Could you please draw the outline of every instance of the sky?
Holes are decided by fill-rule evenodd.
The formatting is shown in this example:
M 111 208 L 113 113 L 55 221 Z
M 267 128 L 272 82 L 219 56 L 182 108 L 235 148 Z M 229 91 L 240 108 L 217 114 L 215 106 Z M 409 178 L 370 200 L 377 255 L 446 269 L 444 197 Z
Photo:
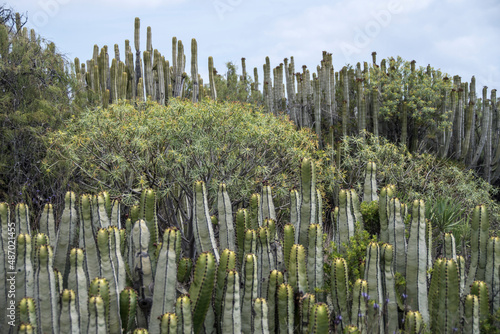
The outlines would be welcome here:
M 241 58 L 245 56 L 247 72 L 252 73 L 256 66 L 261 80 L 266 56 L 270 57 L 271 67 L 276 67 L 286 58 L 294 57 L 297 72 L 304 64 L 313 72 L 320 63 L 323 50 L 332 53 L 334 69 L 338 70 L 347 64 L 371 62 L 371 52 L 377 52 L 377 63 L 383 58 L 400 56 L 407 61 L 415 60 L 418 66 L 431 66 L 452 76 L 459 75 L 467 83 L 474 74 L 478 92 L 484 86 L 500 89 L 500 0 L 307 0 L 158 0 L 18 0 L 4 4 L 29 17 L 27 25 L 43 37 L 55 43 L 59 51 L 72 61 L 76 56 L 82 61 L 91 59 L 94 43 L 99 46 L 108 45 L 111 51 L 116 43 L 123 52 L 125 39 L 129 39 L 133 47 L 135 17 L 141 18 L 141 50 L 145 49 L 147 25 L 152 27 L 153 46 L 170 60 L 172 40 L 174 36 L 183 41 L 188 64 L 190 63 L 190 40 L 196 38 L 198 46 L 198 64 L 200 75 L 208 82 L 208 57 L 212 55 L 217 72 L 224 73 L 227 62 L 233 62 L 241 70 Z M 191 72 L 187 64 L 186 72 Z

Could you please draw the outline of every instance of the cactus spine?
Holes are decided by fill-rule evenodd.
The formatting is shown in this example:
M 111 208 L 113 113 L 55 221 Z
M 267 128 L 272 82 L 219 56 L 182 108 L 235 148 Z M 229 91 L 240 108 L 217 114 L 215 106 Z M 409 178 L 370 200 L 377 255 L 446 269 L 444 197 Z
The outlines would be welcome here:
M 328 306 L 323 303 L 318 303 L 313 305 L 310 315 L 309 326 L 309 333 L 313 334 L 314 333 L 329 333 L 329 317 Z
M 93 328 L 93 333 L 100 334 L 107 334 L 107 326 L 105 310 L 105 303 L 101 295 L 96 295 L 89 298 L 89 328 Z
M 159 317 L 160 321 L 160 333 L 163 334 L 177 334 L 178 331 L 177 326 L 177 320 L 178 322 L 177 315 L 174 313 L 166 313 Z M 151 331 L 148 332 L 151 333 Z

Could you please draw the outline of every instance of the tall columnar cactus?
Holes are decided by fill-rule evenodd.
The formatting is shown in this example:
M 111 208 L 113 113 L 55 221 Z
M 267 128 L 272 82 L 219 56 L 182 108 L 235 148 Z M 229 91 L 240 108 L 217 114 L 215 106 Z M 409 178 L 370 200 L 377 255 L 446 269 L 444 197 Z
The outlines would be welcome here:
M 407 242 L 405 234 L 404 213 L 404 209 L 398 198 L 392 198 L 389 203 L 388 232 L 388 243 L 394 246 L 394 255 L 393 259 L 394 267 L 394 271 L 400 273 L 405 277 L 406 269 L 406 260 Z
M 310 313 L 314 304 L 316 303 L 316 298 L 314 294 L 306 293 L 302 295 L 298 295 L 298 301 L 296 304 L 298 308 L 295 313 L 295 321 L 296 327 L 300 333 L 307 332 L 308 330 L 310 317 Z
M 138 296 L 136 291 L 132 287 L 128 287 L 120 292 L 119 301 L 120 299 L 120 315 L 123 331 L 124 333 L 128 333 L 132 331 L 135 327 L 137 307 L 138 305 Z
M 294 331 L 294 313 L 295 309 L 294 304 L 294 296 L 293 287 L 288 284 L 281 284 L 278 289 L 277 297 L 278 317 L 278 332 L 283 333 L 292 334 Z
M 486 254 L 487 250 L 489 223 L 489 214 L 486 206 L 482 205 L 480 206 L 476 206 L 473 212 L 473 217 L 471 223 L 471 260 L 468 273 L 465 293 L 468 293 L 468 287 L 476 280 L 485 280 L 485 273 L 487 258 Z
M 178 330 L 177 322 L 178 322 L 177 314 L 168 312 L 159 317 L 160 322 L 160 326 L 159 326 L 161 334 L 177 334 Z M 149 333 L 151 333 L 151 330 L 149 330 Z
M 488 286 L 490 293 L 490 301 L 491 309 L 496 310 L 500 308 L 500 237 L 491 237 L 488 242 L 487 251 L 487 260 L 485 274 L 485 281 Z
M 308 239 L 307 266 L 309 287 L 309 291 L 313 294 L 316 288 L 320 289 L 324 289 L 324 275 L 323 246 L 323 235 L 321 226 L 318 224 L 312 224 L 309 228 Z M 316 294 L 317 300 L 321 302 L 325 301 L 323 293 Z
M 250 328 L 243 329 L 242 316 L 242 309 L 240 309 L 240 295 L 239 290 L 240 284 L 238 272 L 235 270 L 231 270 L 227 272 L 225 280 L 221 309 L 220 327 L 221 329 L 220 333 L 231 333 L 250 332 Z M 251 311 L 249 315 L 251 318 Z
M 365 178 L 363 192 L 363 202 L 368 202 L 377 201 L 379 198 L 377 192 L 376 166 L 375 162 L 371 161 L 367 163 L 365 174 Z
M 295 189 L 290 190 L 290 222 L 294 227 L 296 230 L 299 226 L 300 216 L 300 196 L 299 192 Z
M 393 246 L 389 244 L 384 244 L 381 249 L 381 267 L 382 275 L 383 297 L 383 307 L 382 311 L 384 318 L 384 330 L 389 333 L 397 331 L 398 327 L 398 312 L 397 297 L 395 287 L 395 278 L 393 268 L 393 263 L 394 255 Z
M 316 185 L 315 162 L 308 158 L 304 158 L 301 165 L 301 188 L 299 212 L 299 221 L 296 230 L 296 235 L 295 242 L 302 245 L 307 248 L 307 236 L 309 225 L 315 223 L 316 219 Z
M 367 313 L 368 284 L 366 280 L 357 279 L 353 287 L 352 292 L 352 296 L 351 321 L 351 325 L 356 326 L 362 333 L 366 331 L 366 322 L 365 320 Z
M 337 258 L 333 260 L 331 268 L 331 295 L 334 313 L 336 316 L 336 321 L 339 330 L 343 330 L 350 321 L 350 312 L 348 308 L 349 293 L 348 272 L 346 260 L 342 258 Z
M 262 204 L 261 195 L 257 193 L 251 194 L 249 206 L 250 212 L 250 228 L 256 230 L 261 226 L 262 226 L 263 221 L 262 212 Z
M 146 189 L 141 193 L 140 208 L 140 219 L 142 219 L 146 222 L 150 235 L 148 250 L 150 256 L 153 269 L 153 274 L 156 266 L 156 260 L 154 257 L 155 246 L 159 241 L 159 236 L 157 220 L 156 209 L 156 194 L 154 190 L 150 189 Z
M 366 256 L 365 279 L 368 284 L 368 294 L 371 300 L 378 305 L 373 305 L 376 311 L 375 318 L 380 318 L 382 306 L 384 302 L 383 293 L 383 279 L 380 262 L 381 255 L 379 245 L 375 242 L 371 242 L 367 247 Z M 378 328 L 374 326 L 372 328 L 374 332 L 383 332 L 383 323 L 380 321 L 378 321 L 379 326 Z
M 290 224 L 286 224 L 284 227 L 283 249 L 283 250 L 285 266 L 288 270 L 289 263 L 290 253 L 292 247 L 295 242 L 295 229 L 294 225 Z
M 309 328 L 308 332 L 312 334 L 315 333 L 329 333 L 329 318 L 328 305 L 321 303 L 314 304 L 310 313 Z
M 419 311 L 411 311 L 411 310 L 406 313 L 404 324 L 405 322 L 405 328 L 404 333 L 411 334 L 416 334 L 421 333 L 425 326 L 422 316 Z
M 252 311 L 253 319 L 253 333 L 258 334 L 270 334 L 268 323 L 268 308 L 267 304 L 266 299 L 262 298 L 256 298 L 253 304 L 253 313 Z
M 156 319 L 167 312 L 174 312 L 175 310 L 177 279 L 177 261 L 176 247 L 180 239 L 180 231 L 174 228 L 170 228 L 164 231 L 162 246 L 159 254 L 154 282 L 153 302 L 150 316 L 149 327 L 149 332 L 153 334 L 156 333 L 160 333 L 160 327 Z
M 272 191 L 270 186 L 269 185 L 265 185 L 262 190 L 261 203 L 260 208 L 261 206 L 263 220 L 266 219 L 271 219 L 276 220 L 276 213 L 272 195 Z M 274 238 L 274 234 L 272 237 Z
M 380 241 L 390 243 L 389 234 L 388 224 L 389 212 L 389 206 L 390 200 L 393 196 L 395 192 L 395 185 L 389 185 L 382 188 L 380 192 L 379 203 L 379 209 L 380 231 Z
M 31 229 L 29 209 L 28 205 L 24 203 L 18 203 L 15 207 L 14 215 L 16 230 L 16 235 L 23 233 L 31 234 Z
M 351 210 L 351 192 L 348 190 L 341 189 L 339 193 L 339 202 L 338 213 L 336 219 L 336 225 L 334 237 L 336 243 L 338 248 L 343 252 L 344 248 L 341 244 L 348 244 L 350 238 L 354 235 L 355 229 L 355 218 Z
M 479 302 L 478 296 L 469 294 L 465 299 L 463 329 L 463 333 L 480 333 Z
M 203 252 L 197 258 L 193 279 L 189 291 L 192 303 L 192 309 L 193 329 L 195 334 L 199 333 L 202 327 L 211 302 L 211 298 L 214 286 L 216 265 L 216 260 L 214 255 L 210 252 Z
M 245 231 L 248 227 L 249 223 L 249 215 L 247 209 L 239 209 L 236 214 L 236 242 L 238 250 L 237 254 L 239 263 L 242 263 L 244 252 L 245 235 Z
M 356 223 L 354 224 L 359 223 L 361 229 L 364 229 L 364 224 L 363 219 L 360 208 L 360 204 L 358 195 L 355 189 L 350 189 L 350 199 L 351 211 L 354 217 L 354 222 Z
M 273 270 L 270 274 L 269 279 L 269 287 L 267 291 L 268 315 L 268 324 L 270 333 L 274 333 L 279 327 L 278 322 L 279 316 L 278 311 L 279 307 L 278 302 L 278 292 L 279 288 L 284 282 L 284 278 L 283 273 L 277 270 Z
M 34 266 L 32 257 L 31 242 L 31 238 L 29 234 L 21 233 L 17 237 L 16 270 L 12 267 L 8 272 L 16 272 L 15 286 L 16 305 L 20 302 L 23 297 L 28 296 L 34 296 Z M 1 297 L 5 299 L 5 295 Z
M 267 291 L 268 285 L 267 280 L 271 271 L 275 269 L 275 262 L 273 254 L 271 250 L 270 243 L 271 235 L 268 227 L 262 227 L 258 229 L 257 244 L 257 250 L 256 254 L 257 258 L 257 280 L 259 281 L 257 295 L 260 297 L 264 297 L 267 295 Z
M 104 334 L 108 333 L 107 328 L 106 314 L 105 310 L 106 306 L 104 301 L 101 295 L 96 295 L 89 298 L 89 328 L 93 328 L 93 333 L 100 334 Z
M 445 257 L 449 259 L 453 259 L 455 260 L 457 259 L 456 252 L 455 238 L 453 234 L 451 233 L 445 233 L 444 236 L 443 248 L 444 256 Z
M 79 207 L 79 220 L 80 224 L 79 231 L 80 240 L 79 244 L 81 248 L 85 249 L 84 255 L 85 259 L 84 264 L 89 281 L 99 275 L 99 263 L 94 230 L 92 222 L 92 200 L 90 195 L 84 195 L 86 194 L 80 196 Z
M 68 277 L 68 288 L 75 292 L 75 303 L 76 309 L 79 314 L 79 328 L 85 333 L 88 327 L 88 281 L 89 281 L 84 268 L 84 249 L 74 248 L 70 252 L 70 269 Z
M 423 201 L 414 200 L 412 214 L 412 219 L 408 243 L 406 265 L 406 286 L 407 304 L 411 310 L 419 310 L 425 323 L 429 322 L 427 290 L 427 255 L 426 236 L 425 205 Z
M 198 181 L 194 183 L 193 217 L 193 231 L 198 253 L 202 253 L 208 251 L 213 253 L 216 262 L 219 263 L 219 254 L 215 238 L 209 213 L 207 195 L 205 185 L 203 181 Z
M 460 314 L 459 310 L 460 304 L 458 272 L 456 261 L 451 259 L 442 260 L 441 277 L 437 293 L 430 298 L 437 298 L 438 302 L 433 304 L 438 306 L 431 315 L 431 329 L 437 333 L 451 333 L 459 329 Z
M 220 262 L 217 268 L 216 283 L 215 287 L 214 300 L 214 309 L 216 316 L 216 320 L 219 325 L 220 323 L 220 318 L 222 315 L 222 308 L 221 308 L 223 296 L 224 288 L 225 281 L 227 272 L 236 268 L 236 254 L 233 250 L 225 249 L 221 253 Z
M 466 279 L 466 265 L 464 256 L 458 255 L 456 260 L 458 268 L 459 273 L 460 293 L 460 294 L 461 299 L 464 295 Z
M 490 309 L 489 298 L 490 294 L 487 285 L 484 281 L 474 281 L 470 287 L 470 294 L 474 295 L 478 297 L 479 307 L 479 312 L 480 322 L 486 321 L 490 313 Z
M 231 203 L 229 196 L 227 192 L 226 186 L 223 182 L 219 187 L 217 198 L 218 217 L 219 225 L 219 245 L 221 250 L 228 249 L 234 251 L 236 250 L 235 235 L 235 230 L 233 222 L 233 213 Z
M 191 309 L 191 301 L 189 296 L 184 295 L 177 298 L 176 307 L 175 309 L 176 311 L 178 322 L 178 334 L 182 333 L 191 334 L 193 333 L 193 321 Z
M 76 296 L 74 290 L 65 289 L 61 295 L 61 307 L 59 319 L 59 329 L 61 333 L 81 333 L 80 322 L 80 315 L 77 310 L 76 305 Z
M 53 252 L 51 246 L 42 245 L 37 250 L 37 259 L 38 263 L 34 278 L 35 285 L 34 290 L 34 297 L 36 298 L 38 327 L 42 333 L 59 333 L 58 310 L 58 294 L 56 290 L 56 283 L 53 268 Z
M 289 266 L 287 274 L 289 284 L 294 288 L 294 292 L 300 292 L 304 293 L 309 291 L 308 283 L 307 270 L 306 255 L 306 251 L 303 245 L 298 244 L 294 244 L 291 249 Z
M 246 229 L 245 232 L 244 242 L 243 261 L 246 254 L 255 254 L 257 250 L 257 234 L 256 230 L 250 229 Z
M 92 207 L 93 215 L 93 220 L 94 228 L 106 228 L 110 226 L 110 221 L 108 213 L 108 209 L 110 200 L 108 192 L 101 192 L 93 197 L 93 203 Z
M 246 333 L 251 331 L 252 323 L 252 316 L 251 314 L 253 302 L 258 296 L 258 267 L 257 258 L 253 253 L 249 253 L 245 255 L 243 263 L 241 279 L 242 288 L 240 294 L 241 292 L 241 330 Z
M 191 276 L 192 269 L 193 265 L 193 262 L 191 258 L 185 257 L 181 259 L 180 260 L 178 264 L 177 278 L 180 283 L 187 283 Z
M 44 205 L 44 206 L 39 222 L 39 232 L 46 234 L 49 238 L 52 247 L 55 248 L 57 240 L 57 233 L 54 214 L 54 209 L 52 204 L 48 203 Z

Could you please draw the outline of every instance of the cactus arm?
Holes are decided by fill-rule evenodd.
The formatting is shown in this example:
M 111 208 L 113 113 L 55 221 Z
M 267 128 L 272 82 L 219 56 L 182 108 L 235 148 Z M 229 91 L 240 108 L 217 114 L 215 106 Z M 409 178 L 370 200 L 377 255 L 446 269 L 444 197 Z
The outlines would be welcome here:
M 159 324 L 160 332 L 162 334 L 177 334 L 178 330 L 177 326 L 178 320 L 177 315 L 174 313 L 168 313 L 168 312 L 159 317 L 160 321 L 160 326 Z M 151 333 L 151 330 L 148 332 Z
M 68 276 L 68 288 L 75 292 L 75 302 L 77 311 L 79 314 L 79 322 L 80 320 L 79 328 L 85 333 L 88 327 L 88 278 L 84 269 L 84 259 L 85 257 L 83 249 L 73 248 L 70 252 L 70 272 Z
M 296 238 L 295 242 L 304 246 L 307 247 L 307 232 L 310 224 L 314 223 L 316 219 L 316 188 L 315 163 L 310 159 L 305 158 L 302 162 L 301 169 L 301 191 L 299 211 L 299 220 L 298 227 L 296 230 Z
M 323 303 L 318 303 L 313 306 L 310 314 L 309 327 L 309 333 L 313 334 L 320 333 L 329 333 L 329 317 L 328 306 Z
M 283 273 L 277 270 L 273 270 L 269 276 L 269 288 L 267 289 L 268 313 L 268 325 L 270 333 L 274 333 L 275 329 L 279 329 L 278 321 L 279 317 L 278 312 L 279 307 L 278 302 L 278 292 L 280 285 L 284 283 L 284 278 Z
M 220 184 L 217 199 L 218 206 L 219 234 L 219 239 L 220 249 L 224 250 L 226 248 L 234 251 L 236 250 L 235 241 L 235 233 L 233 221 L 233 213 L 230 199 L 225 184 Z
M 178 334 L 193 334 L 193 322 L 191 308 L 191 301 L 188 295 L 184 295 L 177 298 L 176 309 L 175 307 L 178 320 Z
M 263 220 L 267 219 L 271 219 L 276 220 L 276 213 L 272 195 L 272 191 L 270 186 L 266 185 L 267 186 L 264 186 L 262 191 L 261 202 L 262 216 Z M 270 236 L 274 238 L 274 235 Z
M 233 251 L 228 249 L 224 249 L 221 254 L 220 261 L 219 265 L 217 269 L 216 281 L 214 299 L 214 309 L 216 316 L 216 320 L 219 328 L 220 322 L 220 318 L 222 315 L 222 302 L 224 290 L 224 286 L 227 272 L 236 268 L 236 253 Z
M 258 277 L 258 268 L 257 258 L 255 254 L 249 253 L 245 255 L 243 264 L 242 273 L 241 280 L 242 278 L 241 303 L 241 328 L 242 332 L 246 333 L 251 331 L 252 325 L 252 308 L 253 302 L 258 296 L 258 284 L 259 286 Z
M 465 299 L 464 314 L 464 318 L 463 333 L 480 333 L 479 310 L 479 300 L 477 296 L 469 294 Z
M 76 296 L 74 290 L 65 289 L 61 295 L 61 307 L 59 321 L 59 329 L 61 333 L 69 333 L 76 334 L 80 333 L 80 316 L 77 311 L 76 304 Z
M 202 253 L 208 251 L 213 252 L 217 264 L 219 262 L 219 254 L 215 238 L 209 213 L 207 195 L 204 182 L 202 181 L 198 181 L 194 183 L 193 222 L 193 230 L 195 237 L 197 252 Z
M 278 311 L 278 315 L 279 333 L 283 333 L 292 334 L 294 329 L 294 298 L 293 287 L 288 284 L 281 284 L 278 289 L 277 296 Z
M 89 298 L 89 328 L 93 328 L 93 333 L 98 334 L 107 334 L 107 327 L 105 311 L 105 304 L 103 299 L 100 295 L 96 295 Z
M 214 255 L 209 252 L 204 252 L 199 255 L 196 262 L 193 280 L 190 287 L 189 292 L 192 302 L 192 307 L 193 329 L 195 334 L 199 333 L 202 327 L 211 302 L 211 297 L 214 286 L 216 261 Z
M 34 299 L 30 297 L 25 297 L 21 299 L 18 305 L 19 323 L 22 324 L 30 324 L 33 329 L 33 333 L 37 333 L 37 327 L 36 308 L 36 304 Z
M 37 309 L 37 318 L 39 323 L 37 325 L 41 332 L 46 333 L 59 333 L 58 310 L 57 311 L 58 306 L 55 275 L 52 267 L 53 261 L 53 254 L 51 246 L 42 245 L 37 250 L 37 259 L 38 263 L 34 278 L 35 285 L 34 290 L 34 295 L 36 299 Z
M 138 296 L 136 291 L 132 287 L 128 287 L 120 292 L 120 315 L 123 331 L 125 333 L 133 332 L 132 331 L 135 327 L 135 322 L 138 303 Z
M 323 238 L 322 227 L 318 224 L 312 224 L 309 228 L 308 238 L 309 236 L 308 244 L 307 265 L 309 288 L 310 293 L 315 293 L 316 288 L 320 289 L 324 289 L 324 275 L 323 246 Z M 319 302 L 324 301 L 324 293 L 317 293 L 316 297 Z
M 272 237 L 268 228 L 266 227 L 261 227 L 258 232 L 257 245 L 257 250 L 256 254 L 258 263 L 257 264 L 257 273 L 258 289 L 257 294 L 259 297 L 263 297 L 267 295 L 267 291 L 268 285 L 267 280 L 269 277 L 269 273 L 276 268 L 274 267 L 275 263 L 273 253 L 270 248 L 270 238 Z
M 369 161 L 366 167 L 365 174 L 365 178 L 363 196 L 363 202 L 378 201 L 379 198 L 377 192 L 376 168 L 375 161 Z
M 242 315 L 242 311 L 240 308 L 240 294 L 239 289 L 240 285 L 238 272 L 235 270 L 231 270 L 227 272 L 225 280 L 223 298 L 221 307 L 222 311 L 220 323 L 221 329 L 221 333 L 226 334 L 234 333 L 247 332 L 243 330 Z
M 500 309 L 500 237 L 491 237 L 488 242 L 487 249 L 487 261 L 485 272 L 485 282 L 487 285 L 490 292 L 490 304 L 493 311 Z

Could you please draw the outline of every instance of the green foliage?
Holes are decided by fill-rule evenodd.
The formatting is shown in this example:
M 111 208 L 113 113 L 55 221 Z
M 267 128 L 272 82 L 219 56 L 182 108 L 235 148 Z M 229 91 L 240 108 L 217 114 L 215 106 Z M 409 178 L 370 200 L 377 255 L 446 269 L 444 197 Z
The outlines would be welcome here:
M 379 208 L 378 201 L 372 201 L 370 202 L 361 202 L 360 209 L 361 213 L 363 217 L 364 226 L 368 233 L 372 235 L 377 234 L 380 229 L 379 212 Z
M 226 76 L 218 75 L 215 76 L 215 84 L 217 92 L 217 100 L 222 102 L 223 101 L 233 101 L 248 102 L 249 95 L 251 83 L 251 78 L 248 76 L 245 78 L 240 77 L 237 73 L 237 66 L 231 62 L 226 63 L 227 71 L 225 75 Z
M 51 134 L 51 159 L 46 160 L 45 169 L 50 169 L 55 162 L 65 163 L 72 168 L 74 181 L 79 184 L 81 190 L 108 189 L 113 196 L 122 196 L 124 204 L 133 204 L 141 188 L 150 187 L 156 190 L 160 198 L 164 198 L 173 210 L 169 210 L 167 220 L 173 225 L 179 226 L 177 217 L 172 213 L 176 210 L 184 210 L 181 198 L 192 198 L 192 184 L 196 179 L 206 182 L 210 206 L 215 199 L 219 184 L 224 182 L 227 186 L 232 203 L 239 203 L 245 200 L 265 181 L 273 187 L 277 206 L 287 202 L 289 198 L 288 189 L 298 184 L 300 160 L 307 156 L 313 158 L 319 166 L 327 162 L 321 151 L 317 151 L 317 144 L 312 133 L 306 129 L 297 131 L 292 123 L 285 118 L 263 113 L 249 105 L 236 103 L 218 103 L 208 99 L 196 104 L 173 98 L 166 107 L 153 102 L 147 102 L 136 106 L 126 103 L 112 105 L 107 109 L 91 109 L 70 120 L 65 129 Z M 328 179 L 329 168 L 325 165 L 318 179 L 323 180 Z
M 448 198 L 439 197 L 434 201 L 426 205 L 426 218 L 430 220 L 433 226 L 433 230 L 440 234 L 453 231 L 451 230 L 458 225 L 463 223 L 464 217 L 464 209 L 459 203 L 455 202 Z

